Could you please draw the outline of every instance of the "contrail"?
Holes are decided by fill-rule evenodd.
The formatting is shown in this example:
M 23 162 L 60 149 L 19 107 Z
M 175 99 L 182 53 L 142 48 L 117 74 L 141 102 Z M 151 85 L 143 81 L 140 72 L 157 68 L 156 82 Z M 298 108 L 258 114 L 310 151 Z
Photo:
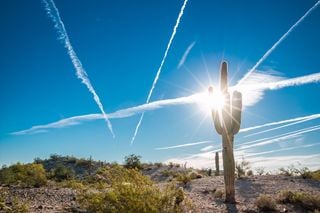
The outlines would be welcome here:
M 320 118 L 320 116 L 316 117 L 314 117 L 302 120 L 301 120 L 294 122 L 283 125 L 276 127 L 268 129 L 254 133 L 244 136 L 245 137 L 249 137 L 257 135 L 268 132 L 284 128 L 290 126 L 291 126 L 302 123 L 312 120 L 319 118 Z
M 198 103 L 203 97 L 201 93 L 198 93 L 193 95 L 182 97 L 176 98 L 157 101 L 151 102 L 147 104 L 144 104 L 137 106 L 119 110 L 109 114 L 107 114 L 108 119 L 127 118 L 144 112 L 163 108 L 164 107 L 181 105 L 192 104 Z M 105 117 L 101 114 L 88 114 L 86 115 L 75 116 L 63 119 L 58 121 L 47 124 L 34 126 L 28 129 L 10 133 L 12 135 L 19 135 L 32 134 L 40 132 L 44 132 L 50 129 L 64 128 L 69 126 L 78 125 L 85 121 L 90 121 L 102 119 Z
M 290 134 L 286 135 L 276 138 L 268 140 L 262 141 L 261 142 L 249 145 L 241 145 L 240 148 L 234 149 L 237 150 L 243 150 L 254 147 L 267 145 L 270 144 L 283 140 L 288 139 L 294 138 L 299 136 L 305 133 L 316 131 L 320 130 L 320 128 L 318 125 L 313 128 L 311 128 L 304 130 L 298 131 L 295 133 Z
M 182 6 L 179 14 L 171 36 L 169 40 L 169 42 L 166 49 L 162 60 L 157 72 L 151 88 L 148 95 L 146 102 L 147 103 L 149 103 L 150 99 L 157 82 L 161 72 L 162 68 L 167 56 L 169 50 L 172 42 L 174 38 L 178 27 L 180 22 L 180 20 L 183 15 L 185 7 L 188 1 L 189 0 L 184 0 L 183 6 Z M 134 134 L 131 140 L 131 144 L 133 144 L 134 141 L 140 126 L 144 116 L 144 114 L 143 112 L 135 129 L 135 130 Z
M 290 135 L 304 131 L 305 131 L 316 128 L 320 127 L 320 125 L 316 125 L 314 126 L 308 127 L 292 131 L 291 131 L 284 133 L 269 137 L 261 138 L 256 140 L 250 141 L 235 145 L 235 147 L 237 147 L 250 144 L 257 144 L 257 142 L 265 141 L 278 138 Z
M 251 127 L 244 128 L 239 131 L 241 132 L 245 132 L 250 131 L 261 128 L 272 126 L 284 124 L 290 123 L 294 123 L 302 121 L 308 121 L 308 120 L 320 118 L 320 113 L 316 114 L 314 114 L 306 116 L 293 118 L 292 119 L 288 119 L 274 122 L 266 123 L 264 124 Z
M 267 58 L 282 41 L 298 26 L 309 14 L 319 6 L 320 2 L 320 0 L 316 2 L 316 4 L 307 11 L 295 24 L 291 26 L 287 32 L 270 48 L 258 61 L 247 73 L 238 83 L 239 86 L 255 69 Z
M 250 84 L 241 86 L 237 88 L 232 87 L 231 90 L 238 89 L 243 93 L 243 106 L 251 106 L 258 102 L 262 97 L 263 91 L 268 90 L 280 89 L 286 87 L 303 85 L 309 83 L 316 83 L 320 81 L 320 73 L 313 74 L 284 80 L 262 84 L 259 79 L 263 76 L 266 80 L 269 75 L 263 74 L 257 78 L 256 83 L 252 80 Z M 137 114 L 141 114 L 147 111 L 156 110 L 164 107 L 191 104 L 197 104 L 203 102 L 204 98 L 206 98 L 207 93 L 195 93 L 193 95 L 157 101 L 152 102 L 116 111 L 107 115 L 107 118 L 111 119 L 120 118 L 125 118 L 133 116 Z M 48 124 L 34 126 L 28 129 L 10 133 L 12 135 L 17 135 L 32 134 L 45 131 L 48 129 L 61 128 L 79 124 L 83 121 L 88 121 L 102 119 L 105 117 L 100 114 L 88 114 L 86 115 L 76 116 L 64 119 Z M 246 128 L 240 130 L 240 132 L 245 132 L 265 127 L 289 123 L 303 120 L 320 118 L 320 113 L 307 116 L 290 119 L 274 122 L 264 124 Z M 249 91 L 254 91 L 256 90 L 260 91 L 254 95 Z M 253 73 L 258 76 L 260 73 Z M 252 75 L 249 79 L 255 75 Z
M 250 157 L 260 155 L 268 154 L 273 153 L 286 151 L 291 150 L 305 148 L 316 146 L 320 145 L 320 143 L 312 143 L 314 144 L 303 145 L 292 147 L 279 149 L 267 151 L 256 153 L 245 154 L 246 157 Z
M 201 144 L 212 143 L 212 141 L 201 141 L 199 142 L 189 143 L 177 145 L 174 146 L 164 147 L 155 148 L 154 150 L 164 150 L 178 148 L 192 146 Z
M 68 35 L 58 10 L 53 0 L 43 0 L 48 16 L 50 17 L 53 22 L 56 29 L 59 35 L 59 39 L 63 41 L 66 49 L 74 67 L 75 68 L 77 77 L 80 79 L 83 84 L 85 84 L 88 89 L 92 94 L 94 99 L 100 110 L 104 118 L 113 137 L 115 137 L 112 127 L 111 123 L 105 113 L 104 108 L 101 102 L 99 97 L 95 91 L 82 64 L 72 46 Z
M 196 42 L 195 41 L 191 43 L 187 48 L 178 64 L 177 69 L 179 69 L 185 62 L 187 57 L 194 46 Z

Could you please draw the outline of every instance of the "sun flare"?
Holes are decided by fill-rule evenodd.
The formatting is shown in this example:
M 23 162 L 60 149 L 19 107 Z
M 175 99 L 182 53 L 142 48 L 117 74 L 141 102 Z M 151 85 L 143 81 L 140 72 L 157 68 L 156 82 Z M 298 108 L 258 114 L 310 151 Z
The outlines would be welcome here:
M 211 92 L 206 92 L 202 93 L 199 103 L 201 110 L 205 112 L 205 113 L 209 115 L 210 114 L 212 110 L 222 111 L 223 108 L 225 104 L 225 98 L 223 94 L 220 90 L 215 90 Z

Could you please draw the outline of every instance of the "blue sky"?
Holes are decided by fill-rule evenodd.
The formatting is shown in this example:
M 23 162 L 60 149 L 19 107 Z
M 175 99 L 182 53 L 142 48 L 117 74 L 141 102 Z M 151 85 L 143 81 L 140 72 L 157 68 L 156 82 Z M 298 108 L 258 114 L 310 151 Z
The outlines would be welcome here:
M 1 101 L 0 116 L 0 164 L 11 164 L 17 162 L 30 162 L 36 157 L 46 158 L 53 153 L 121 162 L 126 155 L 133 153 L 141 155 L 145 161 L 188 161 L 191 166 L 206 167 L 213 165 L 214 154 L 211 146 L 220 147 L 221 142 L 213 127 L 211 118 L 196 104 L 168 106 L 146 112 L 135 141 L 131 146 L 130 141 L 140 116 L 140 112 L 130 117 L 110 120 L 116 136 L 114 140 L 103 119 L 82 122 L 78 125 L 48 129 L 44 132 L 17 135 L 11 133 L 58 121 L 69 117 L 99 113 L 99 109 L 85 85 L 76 77 L 75 70 L 62 40 L 58 39 L 59 35 L 41 0 L 21 1 L 1 1 L 0 24 L 1 28 L 0 43 L 0 97 Z M 144 104 L 166 48 L 182 4 L 183 0 L 141 1 L 56 1 L 56 5 L 69 36 L 71 43 L 107 113 Z M 188 96 L 203 91 L 211 84 L 217 84 L 219 65 L 222 60 L 228 60 L 231 85 L 235 85 L 247 72 L 288 29 L 315 4 L 315 0 L 283 1 L 221 1 L 189 0 L 165 62 L 150 102 Z M 269 78 L 276 82 L 276 75 L 288 79 L 319 73 L 320 28 L 320 6 L 303 20 L 256 69 L 266 75 L 259 83 Z M 319 83 L 306 83 L 298 86 L 290 86 L 274 90 L 267 89 L 256 103 L 246 107 L 243 113 L 242 128 L 320 113 Z M 319 168 L 320 151 L 319 130 L 313 130 L 263 145 L 236 151 L 237 160 L 245 156 L 257 166 L 276 167 L 299 162 L 313 168 Z M 272 126 L 240 133 L 236 136 L 235 143 L 239 145 L 246 142 L 271 137 L 278 138 L 283 134 L 319 125 L 319 118 L 248 137 L 249 134 L 281 125 Z M 205 144 L 160 150 L 154 148 L 193 143 L 201 141 L 212 141 Z M 187 56 L 183 66 L 177 67 L 189 45 L 195 43 Z M 259 158 L 249 156 L 254 152 Z M 275 151 L 265 154 L 260 152 Z

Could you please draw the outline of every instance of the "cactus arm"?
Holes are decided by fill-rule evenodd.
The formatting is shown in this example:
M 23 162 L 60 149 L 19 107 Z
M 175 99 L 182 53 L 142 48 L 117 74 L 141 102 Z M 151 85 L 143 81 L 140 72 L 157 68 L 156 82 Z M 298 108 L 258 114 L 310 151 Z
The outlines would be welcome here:
M 240 129 L 241 121 L 242 102 L 242 95 L 240 92 L 236 91 L 233 92 L 232 101 L 232 134 L 234 135 L 238 133 Z

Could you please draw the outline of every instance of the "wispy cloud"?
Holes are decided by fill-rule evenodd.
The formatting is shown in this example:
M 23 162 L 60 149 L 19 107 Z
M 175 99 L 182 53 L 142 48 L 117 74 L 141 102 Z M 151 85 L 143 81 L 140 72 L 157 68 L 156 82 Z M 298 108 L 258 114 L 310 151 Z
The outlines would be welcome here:
M 178 67 L 177 65 L 177 69 L 181 68 L 182 64 L 183 66 L 185 62 L 187 57 L 188 57 L 189 54 L 192 49 L 196 43 L 195 41 L 193 42 L 188 46 L 179 62 Z
M 215 148 L 215 146 L 210 145 L 208 146 L 207 146 L 199 150 L 203 152 L 211 150 Z
M 238 85 L 242 84 L 258 67 L 275 49 L 295 28 L 300 25 L 303 20 L 314 10 L 319 6 L 320 2 L 320 0 L 318 1 L 317 1 L 315 5 L 308 10 L 295 24 L 291 26 L 287 32 L 281 36 L 281 38 L 262 56 L 258 61 L 247 73 L 238 83 Z
M 148 95 L 146 102 L 147 103 L 149 103 L 154 89 L 156 85 L 158 80 L 161 73 L 162 68 L 166 59 L 168 52 L 171 46 L 172 42 L 174 38 L 178 27 L 180 23 L 181 17 L 183 16 L 184 12 L 184 10 L 188 1 L 189 0 L 184 0 L 184 2 L 182 6 L 174 27 L 173 30 L 172 34 L 169 40 L 168 44 L 161 62 L 157 72 L 151 88 Z M 135 129 L 134 135 L 133 136 L 131 140 L 131 144 L 133 143 L 135 139 L 142 121 L 144 116 L 144 113 L 142 113 L 142 114 Z
M 178 148 L 193 146 L 202 144 L 213 143 L 212 141 L 199 141 L 201 142 L 197 142 L 182 144 L 173 146 L 163 147 L 155 148 L 155 150 L 164 150 Z
M 276 90 L 281 89 L 286 87 L 297 86 L 312 83 L 316 83 L 320 82 L 320 73 L 316 73 L 298 77 L 288 79 L 284 79 L 281 77 L 276 76 L 272 74 L 258 72 L 254 72 L 243 82 L 246 82 L 241 85 L 238 84 L 231 88 L 240 91 L 243 95 L 243 101 L 245 106 L 251 106 L 255 104 L 262 99 L 265 91 L 268 90 Z
M 113 137 L 115 137 L 112 127 L 111 123 L 107 117 L 102 104 L 99 97 L 94 89 L 82 64 L 73 48 L 63 22 L 60 16 L 59 11 L 56 6 L 53 0 L 43 0 L 45 7 L 46 12 L 53 22 L 56 29 L 59 35 L 59 39 L 63 41 L 66 49 L 74 67 L 75 68 L 77 77 L 80 79 L 83 84 L 85 84 L 88 89 L 92 94 L 94 99 L 100 110 L 104 118 Z

